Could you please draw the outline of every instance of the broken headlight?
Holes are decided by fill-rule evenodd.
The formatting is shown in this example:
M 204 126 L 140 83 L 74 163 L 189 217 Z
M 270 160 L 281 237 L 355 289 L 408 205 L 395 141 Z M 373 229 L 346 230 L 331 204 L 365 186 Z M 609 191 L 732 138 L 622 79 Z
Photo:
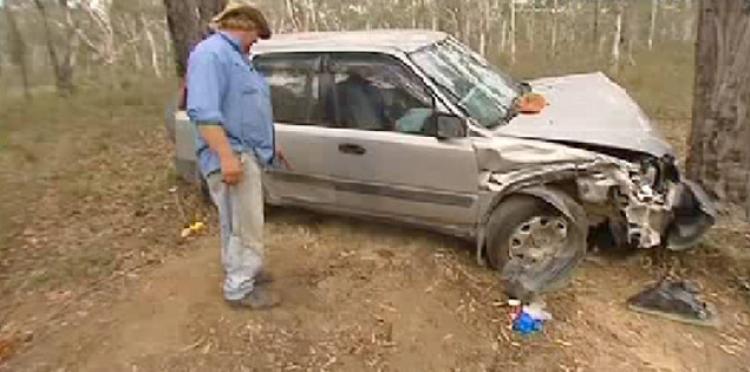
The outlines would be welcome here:
M 657 166 L 654 161 L 646 161 L 641 164 L 641 180 L 642 184 L 647 185 L 653 188 L 658 188 L 660 181 L 660 170 Z

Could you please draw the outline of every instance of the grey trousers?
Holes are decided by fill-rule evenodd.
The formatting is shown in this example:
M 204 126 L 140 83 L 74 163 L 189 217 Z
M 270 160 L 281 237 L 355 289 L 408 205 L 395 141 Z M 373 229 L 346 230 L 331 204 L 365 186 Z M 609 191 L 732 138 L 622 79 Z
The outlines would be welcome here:
M 261 168 L 253 155 L 243 153 L 239 156 L 245 173 L 239 183 L 231 186 L 224 183 L 220 173 L 214 173 L 207 178 L 211 196 L 218 209 L 220 219 L 222 260 L 225 273 L 225 280 L 223 286 L 224 295 L 227 300 L 240 300 L 254 290 L 255 277 L 263 267 L 264 257 L 263 234 L 264 218 L 262 184 L 262 172 Z

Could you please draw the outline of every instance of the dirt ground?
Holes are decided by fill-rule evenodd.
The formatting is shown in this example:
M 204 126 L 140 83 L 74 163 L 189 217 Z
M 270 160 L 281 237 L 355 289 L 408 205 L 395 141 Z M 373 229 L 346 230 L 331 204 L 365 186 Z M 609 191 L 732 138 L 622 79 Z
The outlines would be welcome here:
M 169 144 L 161 128 L 162 102 L 125 94 L 113 110 L 95 109 L 114 99 L 94 94 L 66 101 L 52 97 L 26 105 L 2 105 L 0 152 L 0 371 L 268 371 L 599 371 L 750 371 L 750 230 L 747 225 L 724 222 L 694 252 L 669 256 L 666 266 L 653 266 L 649 255 L 592 254 L 577 273 L 570 287 L 544 298 L 553 317 L 542 333 L 522 338 L 509 330 L 507 311 L 496 274 L 475 264 L 469 243 L 427 232 L 288 209 L 269 210 L 266 232 L 270 265 L 277 278 L 274 286 L 285 298 L 282 307 L 268 312 L 233 311 L 222 302 L 220 284 L 222 279 L 214 212 L 202 202 L 193 189 L 177 181 L 171 169 Z M 722 324 L 716 329 L 685 325 L 629 312 L 623 302 L 666 272 L 696 281 L 719 310 Z M 183 239 L 179 235 L 186 222 L 205 220 L 210 228 L 199 235 Z M 682 149 L 686 123 L 666 123 L 664 131 Z

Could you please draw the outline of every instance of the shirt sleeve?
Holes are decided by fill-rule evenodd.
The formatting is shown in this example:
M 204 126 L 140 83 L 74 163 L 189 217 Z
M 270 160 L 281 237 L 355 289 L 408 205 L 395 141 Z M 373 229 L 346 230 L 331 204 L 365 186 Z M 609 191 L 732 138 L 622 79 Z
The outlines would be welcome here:
M 221 99 L 226 88 L 227 80 L 220 61 L 215 53 L 204 51 L 196 51 L 189 57 L 187 76 L 187 113 L 191 120 L 199 125 L 204 124 L 224 124 L 224 118 L 221 109 Z

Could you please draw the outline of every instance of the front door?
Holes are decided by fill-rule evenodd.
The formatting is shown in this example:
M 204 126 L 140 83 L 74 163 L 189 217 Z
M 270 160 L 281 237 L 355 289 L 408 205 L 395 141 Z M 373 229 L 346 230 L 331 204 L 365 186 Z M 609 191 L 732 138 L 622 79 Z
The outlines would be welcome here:
M 469 138 L 440 140 L 425 133 L 424 125 L 436 108 L 428 89 L 419 78 L 394 56 L 370 53 L 337 53 L 331 55 L 327 68 L 334 92 L 329 99 L 335 107 L 335 159 L 331 164 L 331 172 L 336 181 L 336 202 L 350 209 L 381 215 L 415 219 L 433 224 L 464 226 L 474 225 L 477 213 L 478 171 L 474 150 Z

